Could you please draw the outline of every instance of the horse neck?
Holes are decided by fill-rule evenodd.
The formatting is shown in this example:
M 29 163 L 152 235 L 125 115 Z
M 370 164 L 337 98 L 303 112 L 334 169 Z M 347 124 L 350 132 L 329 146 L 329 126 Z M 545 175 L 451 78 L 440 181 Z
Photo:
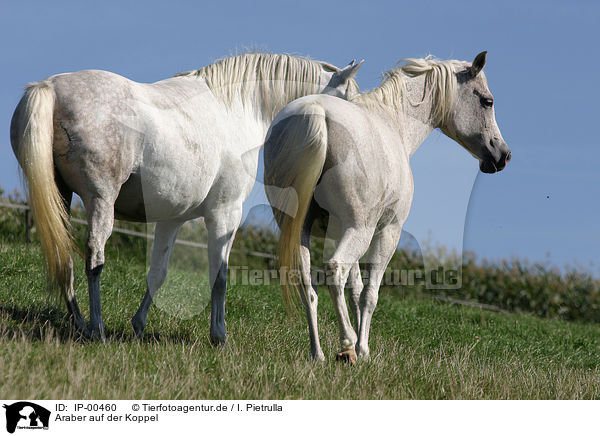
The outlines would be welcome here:
M 245 132 L 245 136 L 248 140 L 248 144 L 254 147 L 259 143 L 263 142 L 270 124 L 273 118 L 270 114 L 266 114 L 257 107 L 250 104 L 245 104 L 241 102 L 236 102 L 226 109 L 231 118 L 235 120 L 236 128 Z
M 432 98 L 432 92 L 426 88 L 426 73 L 415 77 L 407 78 L 405 82 L 405 92 L 402 110 L 398 111 L 396 118 L 399 130 L 408 153 L 411 157 L 434 129 L 436 124 L 433 119 L 434 105 Z
M 435 129 L 435 123 L 432 119 L 434 106 L 431 93 L 425 91 L 426 75 L 424 74 L 418 76 L 405 79 L 404 89 L 401 95 L 394 96 L 394 100 L 398 102 L 394 107 L 382 104 L 379 107 L 380 115 L 385 118 L 388 123 L 394 126 L 402 139 L 402 143 L 406 150 L 409 156 L 413 155 L 425 139 Z M 376 104 L 370 106 L 377 108 Z M 377 94 L 373 92 L 373 98 Z
M 271 123 L 279 111 L 289 103 L 298 98 L 305 95 L 323 92 L 324 85 L 317 85 L 312 89 L 308 89 L 304 92 L 297 93 L 293 92 L 289 96 L 276 89 L 258 89 L 253 93 L 255 98 L 239 97 L 235 98 L 231 104 L 227 104 L 227 108 L 228 112 L 250 131 L 257 131 L 258 139 L 263 140 Z M 243 92 L 241 86 L 248 86 L 240 84 L 240 94 Z

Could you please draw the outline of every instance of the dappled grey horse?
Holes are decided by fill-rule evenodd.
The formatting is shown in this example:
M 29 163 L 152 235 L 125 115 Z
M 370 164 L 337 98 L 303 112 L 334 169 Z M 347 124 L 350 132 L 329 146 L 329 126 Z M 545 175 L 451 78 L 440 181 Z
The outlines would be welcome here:
M 56 75 L 28 86 L 14 113 L 11 125 L 11 142 L 28 183 L 28 196 L 52 281 L 59 287 L 76 326 L 90 336 L 105 340 L 100 301 L 100 276 L 104 263 L 104 246 L 112 231 L 114 216 L 131 221 L 156 222 L 155 238 L 146 294 L 132 321 L 135 334 L 141 337 L 153 296 L 165 280 L 169 256 L 180 227 L 187 220 L 204 216 L 208 234 L 209 273 L 212 290 L 210 337 L 213 344 L 224 344 L 226 339 L 224 319 L 227 263 L 234 237 L 242 216 L 242 204 L 254 185 L 260 148 L 272 118 L 286 103 L 305 95 L 322 92 L 347 99 L 359 93 L 353 78 L 360 65 L 353 62 L 344 69 L 322 62 L 284 55 L 264 54 L 247 54 L 224 59 L 204 68 L 151 84 L 137 83 L 107 71 L 85 71 Z M 73 288 L 73 246 L 69 235 L 68 216 L 73 191 L 80 196 L 85 206 L 89 228 L 85 252 L 90 302 L 90 320 L 87 327 L 78 307 Z
M 282 274 L 299 273 L 300 281 L 284 280 L 283 291 L 289 306 L 298 292 L 307 314 L 312 358 L 320 360 L 324 358 L 317 331 L 317 294 L 311 281 L 309 241 L 313 223 L 327 228 L 327 235 L 335 244 L 334 253 L 326 258 L 327 276 L 332 278 L 329 288 L 338 320 L 341 348 L 337 358 L 354 362 L 357 356 L 369 357 L 368 339 L 371 318 L 377 302 L 380 283 L 397 245 L 412 202 L 414 186 L 409 159 L 433 129 L 438 128 L 461 145 L 479 161 L 481 172 L 492 173 L 502 170 L 512 156 L 496 124 L 492 97 L 483 70 L 487 52 L 482 52 L 471 63 L 456 61 L 440 61 L 431 58 L 406 60 L 402 66 L 387 72 L 381 86 L 350 101 L 322 96 L 303 97 L 287 105 L 272 122 L 264 150 L 266 192 L 281 231 L 279 252 Z M 356 332 L 351 325 L 343 289 L 350 279 L 351 294 L 349 300 L 354 318 Z M 363 256 L 368 266 L 364 286 L 357 264 Z

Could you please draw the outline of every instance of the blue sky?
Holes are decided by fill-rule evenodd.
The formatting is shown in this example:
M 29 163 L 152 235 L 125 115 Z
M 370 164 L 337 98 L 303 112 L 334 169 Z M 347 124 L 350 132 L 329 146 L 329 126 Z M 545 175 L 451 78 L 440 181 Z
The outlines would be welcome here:
M 379 85 L 382 73 L 403 57 L 421 57 L 430 53 L 444 59 L 472 60 L 479 51 L 489 50 L 485 72 L 496 101 L 497 122 L 512 150 L 513 160 L 502 173 L 491 175 L 477 174 L 477 162 L 446 136 L 435 131 L 414 156 L 415 200 L 405 228 L 420 241 L 460 248 L 464 237 L 464 248 L 493 259 L 516 256 L 558 265 L 578 264 L 598 272 L 600 178 L 597 124 L 600 87 L 596 82 L 600 65 L 598 54 L 600 7 L 596 2 L 513 1 L 393 2 L 205 2 L 159 1 L 131 2 L 106 0 L 102 2 L 3 2 L 0 6 L 0 117 L 5 127 L 0 139 L 0 183 L 6 191 L 18 187 L 17 165 L 9 145 L 9 121 L 25 84 L 57 73 L 92 68 L 109 70 L 138 81 L 153 82 L 182 71 L 197 68 L 247 47 L 309 56 L 341 66 L 355 58 L 367 60 L 356 78 L 364 90 Z M 264 204 L 260 185 L 252 195 L 248 207 Z

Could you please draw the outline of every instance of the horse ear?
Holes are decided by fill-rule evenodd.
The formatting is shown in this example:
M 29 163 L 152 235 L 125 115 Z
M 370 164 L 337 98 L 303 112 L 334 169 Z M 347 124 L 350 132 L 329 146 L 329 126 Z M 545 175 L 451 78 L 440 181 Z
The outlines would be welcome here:
M 471 68 L 472 76 L 474 77 L 478 75 L 480 71 L 485 67 L 486 61 L 487 51 L 483 51 L 476 56 L 472 64 Z
M 364 59 L 357 64 L 356 65 L 356 60 L 352 60 L 347 66 L 343 68 L 339 71 L 341 80 L 345 82 L 353 78 L 364 62 Z
M 346 85 L 356 74 L 358 70 L 363 64 L 364 60 L 362 60 L 357 64 L 353 61 L 343 68 L 337 70 L 332 76 L 328 85 L 328 87 L 333 88 L 338 88 L 339 86 Z

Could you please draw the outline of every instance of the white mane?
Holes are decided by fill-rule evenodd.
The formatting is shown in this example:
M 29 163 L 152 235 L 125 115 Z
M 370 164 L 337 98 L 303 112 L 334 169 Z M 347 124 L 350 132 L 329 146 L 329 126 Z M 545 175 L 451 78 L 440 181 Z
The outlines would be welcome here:
M 230 108 L 236 102 L 258 108 L 263 114 L 272 119 L 276 113 L 288 103 L 302 96 L 317 93 L 327 84 L 321 84 L 321 72 L 326 71 L 337 71 L 336 67 L 328 63 L 282 54 L 253 53 L 226 58 L 201 69 L 177 74 L 176 76 L 194 76 L 203 78 L 212 92 Z
M 393 69 L 385 73 L 383 83 L 377 88 L 370 92 L 357 96 L 353 102 L 369 107 L 378 107 L 390 112 L 395 113 L 404 109 L 404 102 L 408 99 L 406 95 L 406 79 L 426 74 L 425 92 L 421 101 L 415 102 L 409 101 L 410 105 L 417 106 L 424 102 L 428 96 L 433 102 L 432 119 L 442 123 L 446 122 L 452 110 L 457 87 L 457 82 L 455 74 L 457 67 L 462 66 L 462 62 L 452 60 L 444 61 L 434 59 L 429 56 L 421 59 L 408 58 L 399 62 L 406 62 L 401 66 Z

